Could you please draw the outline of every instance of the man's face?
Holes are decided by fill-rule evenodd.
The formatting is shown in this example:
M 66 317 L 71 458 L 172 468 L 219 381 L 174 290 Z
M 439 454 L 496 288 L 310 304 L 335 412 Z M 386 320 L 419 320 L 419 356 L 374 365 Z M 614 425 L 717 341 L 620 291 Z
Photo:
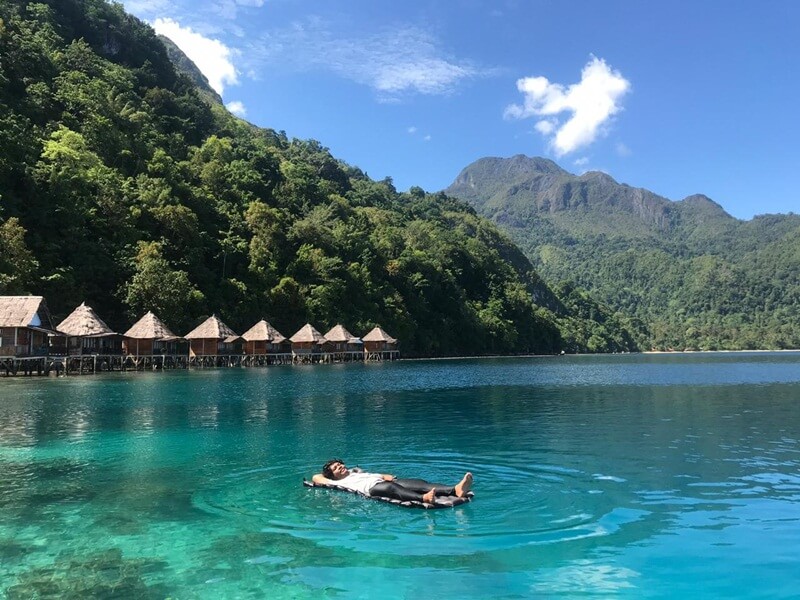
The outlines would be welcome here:
M 334 479 L 340 479 L 347 476 L 349 473 L 349 471 L 343 463 L 338 462 L 331 465 L 330 468 Z

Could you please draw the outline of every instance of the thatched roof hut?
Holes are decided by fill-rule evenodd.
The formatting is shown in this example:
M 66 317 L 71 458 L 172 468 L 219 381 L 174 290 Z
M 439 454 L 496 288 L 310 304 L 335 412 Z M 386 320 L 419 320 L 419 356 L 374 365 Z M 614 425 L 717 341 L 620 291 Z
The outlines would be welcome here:
M 124 337 L 134 339 L 168 340 L 179 339 L 164 323 L 151 311 L 148 311 L 145 315 L 138 320 L 124 335 Z
M 216 316 L 212 315 L 193 330 L 184 336 L 190 343 L 190 355 L 213 355 L 231 353 L 241 350 L 235 346 L 242 338 Z
M 290 338 L 293 352 L 304 353 L 321 350 L 322 346 L 327 340 L 322 334 L 311 325 L 307 323 Z
M 364 343 L 371 342 L 380 342 L 388 344 L 397 344 L 397 339 L 392 337 L 379 326 L 377 326 L 368 333 L 362 339 Z
M 48 336 L 56 333 L 47 304 L 43 296 L 0 296 L 0 356 L 26 356 L 47 354 L 49 345 Z
M 290 338 L 290 341 L 294 343 L 306 343 L 310 342 L 320 344 L 324 343 L 326 339 L 322 334 L 311 325 L 307 323 Z
M 389 353 L 393 356 L 397 351 L 397 339 L 392 337 L 380 327 L 378 325 L 362 338 L 364 343 L 364 350 L 366 354 L 374 354 Z
M 47 332 L 54 332 L 52 319 L 44 297 L 40 296 L 0 296 L 0 328 L 27 328 L 43 330 Z
M 199 339 L 210 339 L 223 340 L 226 338 L 238 335 L 215 315 L 212 315 L 194 329 L 184 336 L 188 340 Z
M 93 309 L 84 302 L 76 308 L 57 326 L 58 330 L 71 337 L 99 337 L 119 335 L 110 328 L 96 313 Z
M 178 354 L 178 343 L 184 339 L 176 336 L 153 312 L 149 311 L 144 315 L 123 335 L 123 349 L 126 353 L 134 355 L 173 354 Z
M 289 351 L 290 342 L 276 329 L 266 320 L 262 319 L 241 336 L 245 342 L 245 352 L 248 354 L 265 354 L 269 352 Z
M 279 343 L 286 339 L 283 335 L 268 322 L 262 319 L 241 336 L 246 341 L 266 341 L 275 343 Z
M 121 352 L 121 336 L 110 328 L 96 313 L 90 306 L 83 302 L 70 313 L 57 327 L 58 331 L 67 336 L 68 340 L 67 346 L 71 353 L 114 354 Z
M 351 333 L 341 324 L 337 324 L 324 335 L 325 339 L 332 345 L 332 350 L 341 352 L 344 351 L 359 351 L 363 348 L 363 344 L 362 340 Z

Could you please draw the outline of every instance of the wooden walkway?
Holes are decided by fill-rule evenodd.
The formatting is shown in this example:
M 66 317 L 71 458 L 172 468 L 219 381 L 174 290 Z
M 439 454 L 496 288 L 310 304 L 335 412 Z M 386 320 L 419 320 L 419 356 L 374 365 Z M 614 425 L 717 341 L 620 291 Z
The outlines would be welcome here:
M 156 354 L 152 355 L 125 355 L 123 363 L 122 370 L 137 370 L 141 371 L 150 370 L 155 371 L 171 369 L 184 369 L 188 367 L 188 357 L 185 355 L 175 355 Z
M 49 356 L 43 356 L 39 357 L 4 357 L 0 358 L 0 374 L 8 377 L 14 376 L 51 375 L 49 374 L 62 375 L 65 371 L 65 357 Z
M 82 375 L 116 371 L 162 371 L 180 369 L 196 369 L 240 367 L 245 368 L 281 365 L 328 364 L 358 362 L 379 362 L 399 359 L 399 351 L 385 352 L 336 352 L 282 353 L 260 354 L 197 355 L 193 356 L 156 354 L 152 355 L 113 355 L 95 354 L 60 356 L 22 357 L 0 357 L 0 376 Z
M 393 361 L 399 359 L 399 351 L 394 350 L 392 351 L 383 351 L 365 352 L 364 360 L 367 362 L 374 362 Z

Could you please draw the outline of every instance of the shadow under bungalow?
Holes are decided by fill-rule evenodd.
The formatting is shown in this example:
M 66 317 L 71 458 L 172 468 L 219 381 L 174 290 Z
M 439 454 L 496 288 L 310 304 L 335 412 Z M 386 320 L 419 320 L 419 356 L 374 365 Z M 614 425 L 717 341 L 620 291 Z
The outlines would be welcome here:
M 237 334 L 216 315 L 212 315 L 183 336 L 176 335 L 152 312 L 146 313 L 124 333 L 114 332 L 91 307 L 84 302 L 58 324 L 54 323 L 43 296 L 0 296 L 0 375 L 78 374 L 120 370 L 156 370 L 182 368 L 247 367 L 272 365 L 394 360 L 399 358 L 398 341 L 378 326 L 359 339 L 339 323 L 323 335 L 308 322 L 288 339 L 267 321 L 262 319 L 241 335 Z

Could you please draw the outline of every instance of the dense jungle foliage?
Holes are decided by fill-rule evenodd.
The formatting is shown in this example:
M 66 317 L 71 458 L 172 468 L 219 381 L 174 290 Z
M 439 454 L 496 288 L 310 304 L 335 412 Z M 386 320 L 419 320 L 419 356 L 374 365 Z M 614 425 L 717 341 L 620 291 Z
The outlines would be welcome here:
M 152 310 L 181 335 L 213 311 L 238 332 L 265 317 L 287 336 L 309 320 L 321 330 L 340 322 L 359 336 L 378 323 L 399 339 L 405 355 L 628 350 L 636 348 L 627 323 L 575 289 L 564 287 L 557 294 L 542 282 L 520 250 L 494 226 L 462 202 L 416 188 L 398 194 L 390 179 L 374 182 L 360 170 L 337 160 L 316 141 L 289 140 L 283 133 L 257 128 L 235 118 L 175 67 L 151 28 L 104 0 L 52 0 L 41 3 L 0 1 L 0 294 L 44 294 L 57 319 L 85 300 L 114 328 L 123 331 L 146 310 Z
M 519 156 L 506 159 L 485 158 L 467 167 L 447 192 L 462 198 L 505 230 L 527 255 L 537 271 L 549 282 L 568 281 L 589 292 L 590 297 L 640 322 L 641 342 L 644 348 L 715 350 L 800 348 L 800 215 L 760 215 L 748 221 L 737 220 L 708 198 L 699 194 L 675 203 L 645 190 L 620 184 L 604 173 L 592 172 L 576 177 L 547 159 Z

